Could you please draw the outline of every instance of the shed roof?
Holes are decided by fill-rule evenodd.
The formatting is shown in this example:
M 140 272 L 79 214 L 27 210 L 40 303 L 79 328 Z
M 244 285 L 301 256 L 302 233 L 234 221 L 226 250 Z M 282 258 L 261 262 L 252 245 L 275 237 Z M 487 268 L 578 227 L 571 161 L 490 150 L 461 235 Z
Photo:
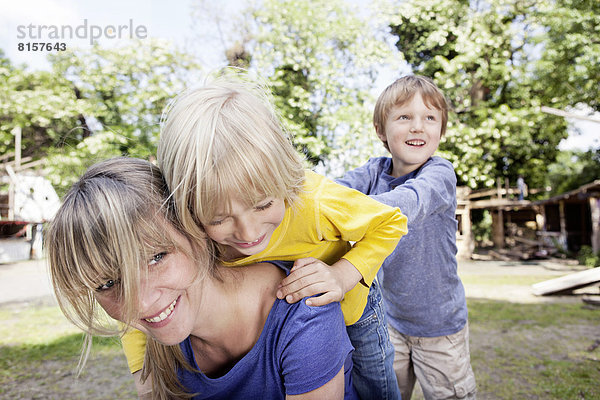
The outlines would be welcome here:
M 572 200 L 581 201 L 591 197 L 600 197 L 600 180 L 596 180 L 592 182 L 584 185 L 583 185 L 576 189 L 547 199 L 534 202 L 534 204 L 538 205 L 543 205 L 547 204 L 558 203 L 561 201 L 568 201 Z

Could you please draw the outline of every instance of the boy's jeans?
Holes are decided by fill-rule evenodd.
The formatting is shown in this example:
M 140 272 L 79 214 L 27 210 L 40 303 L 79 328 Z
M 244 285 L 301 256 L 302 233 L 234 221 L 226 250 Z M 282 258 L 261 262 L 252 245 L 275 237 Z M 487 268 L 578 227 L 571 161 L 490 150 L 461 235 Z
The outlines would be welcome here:
M 401 398 L 393 365 L 394 349 L 389 337 L 383 303 L 383 297 L 379 283 L 375 279 L 370 289 L 366 307 L 362 316 L 355 324 L 347 327 L 348 334 L 355 349 L 352 357 L 354 366 L 352 374 L 353 381 L 361 399 L 386 400 L 400 400 Z

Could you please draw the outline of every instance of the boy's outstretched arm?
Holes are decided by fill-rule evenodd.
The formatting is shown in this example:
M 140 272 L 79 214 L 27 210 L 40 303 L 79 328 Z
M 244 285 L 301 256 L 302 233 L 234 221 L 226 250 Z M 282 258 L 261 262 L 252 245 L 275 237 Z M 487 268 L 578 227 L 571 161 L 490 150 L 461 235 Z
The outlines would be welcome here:
M 285 298 L 288 303 L 294 303 L 305 297 L 309 297 L 305 303 L 310 306 L 322 306 L 333 302 L 340 301 L 344 298 L 344 294 L 350 290 L 363 279 L 361 274 L 355 266 L 350 262 L 343 258 L 330 266 L 323 262 L 314 258 L 311 257 L 299 259 L 296 261 L 288 276 L 282 280 L 277 292 L 277 297 L 281 299 Z M 318 294 L 322 294 L 317 297 L 310 297 Z
M 432 215 L 441 212 L 454 204 L 456 197 L 456 176 L 452 163 L 440 157 L 433 157 L 423 165 L 418 175 L 387 191 L 380 191 L 374 190 L 373 186 L 381 172 L 377 167 L 377 159 L 372 159 L 366 164 L 353 170 L 346 172 L 342 178 L 336 180 L 337 183 L 357 190 L 384 204 L 394 207 L 399 207 L 408 219 L 408 225 L 419 224 Z

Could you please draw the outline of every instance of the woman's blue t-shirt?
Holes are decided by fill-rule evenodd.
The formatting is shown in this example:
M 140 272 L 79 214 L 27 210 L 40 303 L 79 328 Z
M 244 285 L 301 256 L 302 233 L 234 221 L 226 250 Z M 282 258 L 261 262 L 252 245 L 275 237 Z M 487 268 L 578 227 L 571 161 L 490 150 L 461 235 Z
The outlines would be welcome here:
M 351 382 L 352 356 L 353 348 L 348 338 L 339 303 L 334 303 L 319 307 L 308 307 L 303 300 L 293 304 L 289 304 L 283 300 L 276 299 L 259 338 L 254 347 L 223 376 L 216 378 L 210 378 L 199 372 L 180 370 L 178 374 L 180 381 L 191 393 L 198 393 L 194 399 L 285 399 L 286 394 L 292 395 L 305 393 L 320 387 L 332 379 L 344 365 L 346 389 L 345 399 L 349 400 L 358 398 Z M 188 362 L 198 370 L 189 338 L 179 344 Z

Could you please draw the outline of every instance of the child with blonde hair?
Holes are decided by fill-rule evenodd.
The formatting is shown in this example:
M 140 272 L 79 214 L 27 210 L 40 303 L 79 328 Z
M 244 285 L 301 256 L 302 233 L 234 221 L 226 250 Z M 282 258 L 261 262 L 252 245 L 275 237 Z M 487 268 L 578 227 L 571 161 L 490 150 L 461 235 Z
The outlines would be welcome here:
M 306 305 L 320 306 L 340 300 L 349 335 L 355 349 L 353 379 L 361 398 L 395 399 L 399 397 L 392 362 L 393 349 L 389 341 L 382 305 L 381 293 L 375 277 L 383 261 L 406 232 L 406 219 L 397 208 L 386 206 L 356 191 L 337 184 L 304 168 L 302 161 L 282 127 L 265 91 L 255 85 L 230 79 L 220 78 L 200 88 L 188 90 L 176 98 L 166 115 L 158 148 L 158 161 L 173 196 L 176 212 L 185 230 L 193 235 L 207 234 L 213 240 L 218 257 L 225 266 L 241 266 L 260 261 L 279 260 L 295 261 L 288 275 L 279 286 L 277 295 L 292 304 L 307 296 Z M 124 337 L 124 345 L 132 373 L 141 368 L 143 353 L 143 336 L 138 333 Z
M 149 376 L 153 387 L 139 392 L 140 398 L 165 399 L 321 399 L 358 400 L 351 378 L 352 347 L 346 332 L 340 305 L 336 302 L 316 309 L 301 302 L 292 304 L 276 298 L 276 285 L 286 274 L 271 263 L 259 263 L 241 268 L 223 267 L 210 252 L 208 238 L 188 235 L 177 220 L 167 186 L 158 167 L 145 160 L 121 157 L 100 162 L 91 167 L 68 192 L 46 235 L 46 245 L 52 280 L 57 300 L 65 316 L 87 333 L 87 351 L 93 335 L 119 335 L 130 326 L 142 330 L 149 336 L 143 374 Z M 118 326 L 106 314 L 124 324 Z M 82 367 L 88 352 L 82 352 Z

